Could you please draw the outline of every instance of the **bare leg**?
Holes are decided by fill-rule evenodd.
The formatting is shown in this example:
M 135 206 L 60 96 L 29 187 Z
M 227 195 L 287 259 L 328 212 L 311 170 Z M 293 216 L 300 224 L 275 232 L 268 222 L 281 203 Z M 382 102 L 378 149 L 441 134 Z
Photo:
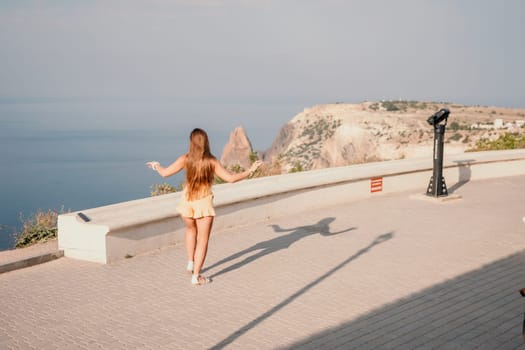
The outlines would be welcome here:
M 209 239 L 214 217 L 213 216 L 209 216 L 196 219 L 197 231 L 197 239 L 195 253 L 194 255 L 195 261 L 193 274 L 199 276 L 201 270 L 205 260 L 207 252 Z
M 193 262 L 195 253 L 197 237 L 197 229 L 196 220 L 192 218 L 186 217 L 182 217 L 182 219 L 186 225 L 185 242 L 188 260 Z

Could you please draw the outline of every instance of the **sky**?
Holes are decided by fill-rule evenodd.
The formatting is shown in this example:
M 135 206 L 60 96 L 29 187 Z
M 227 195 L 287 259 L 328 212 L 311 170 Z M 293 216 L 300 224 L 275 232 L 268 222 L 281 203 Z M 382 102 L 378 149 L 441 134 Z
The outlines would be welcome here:
M 0 104 L 41 103 L 112 104 L 144 104 L 154 108 L 154 112 L 167 118 L 174 113 L 190 118 L 203 115 L 234 124 L 251 117 L 256 125 L 290 119 L 303 108 L 322 103 L 375 101 L 386 99 L 441 101 L 466 104 L 525 108 L 525 39 L 525 2 L 518 0 L 426 0 L 251 0 L 1 0 L 0 5 Z

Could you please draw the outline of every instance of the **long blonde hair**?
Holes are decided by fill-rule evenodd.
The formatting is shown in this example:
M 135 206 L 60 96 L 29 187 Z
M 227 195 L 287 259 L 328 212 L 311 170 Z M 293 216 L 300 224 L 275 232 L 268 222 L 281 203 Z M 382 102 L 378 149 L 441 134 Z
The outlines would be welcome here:
M 214 180 L 214 163 L 215 157 L 211 154 L 208 136 L 204 130 L 197 128 L 191 132 L 190 136 L 189 151 L 187 154 L 185 165 L 186 177 L 186 196 L 188 200 L 194 200 L 209 194 Z

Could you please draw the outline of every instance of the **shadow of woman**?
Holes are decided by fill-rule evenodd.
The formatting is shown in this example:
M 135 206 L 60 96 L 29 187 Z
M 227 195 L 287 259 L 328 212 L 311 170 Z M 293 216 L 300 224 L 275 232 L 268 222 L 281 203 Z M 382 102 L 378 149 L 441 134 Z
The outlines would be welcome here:
M 216 273 L 211 275 L 212 278 L 235 270 L 249 263 L 267 255 L 271 254 L 290 247 L 294 243 L 305 237 L 318 233 L 323 236 L 331 236 L 357 229 L 353 227 L 337 232 L 330 232 L 329 226 L 336 218 L 330 217 L 321 220 L 315 224 L 286 229 L 281 228 L 279 225 L 271 225 L 275 233 L 287 232 L 291 232 L 266 241 L 261 242 L 221 260 L 206 268 L 205 270 L 210 270 L 244 256 L 250 253 L 258 251 L 255 254 L 248 256 L 243 260 L 223 269 Z
M 298 290 L 291 295 L 285 298 L 279 303 L 232 333 L 214 346 L 209 349 L 211 350 L 221 350 L 255 327 L 299 298 L 313 288 L 346 266 L 371 250 L 376 246 L 385 242 L 393 238 L 395 233 L 393 231 L 381 235 L 375 238 L 373 242 L 346 259 L 319 277 Z M 342 334 L 338 334 L 339 337 Z M 314 343 L 309 343 L 310 345 Z

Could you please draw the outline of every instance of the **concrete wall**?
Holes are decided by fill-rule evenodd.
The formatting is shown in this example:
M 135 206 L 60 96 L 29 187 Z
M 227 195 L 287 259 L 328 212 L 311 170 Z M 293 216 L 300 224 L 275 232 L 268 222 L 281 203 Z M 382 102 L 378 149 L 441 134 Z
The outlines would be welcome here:
M 373 196 L 404 191 L 416 191 L 424 195 L 432 172 L 432 159 L 410 159 L 363 164 L 247 180 L 233 184 L 215 185 L 214 190 L 217 215 L 214 224 L 214 231 L 222 229 L 332 205 L 341 204 Z M 78 212 L 60 215 L 58 219 L 58 235 L 59 247 L 67 257 L 103 263 L 108 263 L 183 241 L 184 226 L 175 210 L 181 194 L 176 193 L 121 203 L 81 211 L 91 219 L 87 223 L 78 217 Z M 514 150 L 458 154 L 444 158 L 444 175 L 449 192 L 468 181 L 525 174 L 525 150 Z M 371 193 L 371 178 L 382 177 L 382 191 Z

